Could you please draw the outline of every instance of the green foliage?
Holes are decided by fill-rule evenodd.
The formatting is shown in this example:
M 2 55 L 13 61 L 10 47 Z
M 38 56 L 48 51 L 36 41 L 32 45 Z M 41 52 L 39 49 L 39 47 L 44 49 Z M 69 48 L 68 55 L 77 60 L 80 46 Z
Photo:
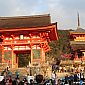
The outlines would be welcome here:
M 9 60 L 10 58 L 11 52 L 9 51 L 5 51 L 4 56 L 5 60 Z
M 33 58 L 37 59 L 40 58 L 40 50 L 37 50 L 33 49 Z
M 60 50 L 64 53 L 69 54 L 70 52 L 70 45 L 69 38 L 70 34 L 69 36 L 69 31 L 67 30 L 60 30 L 58 31 L 59 35 L 59 40 L 57 42 L 59 50 Z
M 69 30 L 58 30 L 58 37 L 59 37 L 58 41 L 54 41 L 50 43 L 49 44 L 51 48 L 51 50 L 45 54 L 48 55 L 46 56 L 57 58 L 57 59 L 60 58 L 61 54 L 69 54 L 71 49 L 69 39 L 70 34 L 69 36 Z

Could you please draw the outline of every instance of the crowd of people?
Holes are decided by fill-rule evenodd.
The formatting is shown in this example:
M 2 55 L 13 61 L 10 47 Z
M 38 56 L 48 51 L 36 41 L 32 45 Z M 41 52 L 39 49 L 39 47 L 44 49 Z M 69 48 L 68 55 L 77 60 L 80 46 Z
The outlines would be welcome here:
M 43 75 L 39 74 L 35 76 L 34 75 L 34 79 L 30 79 L 30 80 L 29 82 L 26 76 L 21 80 L 20 75 L 19 77 L 19 72 L 16 72 L 16 74 L 14 78 L 13 79 L 12 72 L 9 72 L 11 71 L 7 68 L 1 73 L 1 77 L 4 73 L 4 78 L 1 82 L 0 80 L 0 85 L 85 85 L 85 75 L 84 70 L 81 70 L 79 73 L 76 69 L 75 73 L 71 73 L 70 75 L 66 74 L 67 75 L 61 78 L 60 79 L 57 75 L 57 71 L 56 70 L 52 71 L 51 78 L 45 78 Z
M 36 75 L 36 82 L 34 82 L 31 78 L 29 83 L 26 77 L 24 78 L 22 79 L 24 80 L 20 80 L 20 78 L 15 78 L 14 81 L 10 75 L 8 78 L 4 78 L 0 83 L 0 85 L 36 85 L 40 83 L 40 85 L 43 85 L 41 84 L 42 80 L 42 77 L 43 79 L 42 75 L 38 75 L 37 77 Z M 39 77 L 39 78 L 38 79 L 38 77 Z
M 30 82 L 28 82 L 27 77 L 23 78 L 23 80 L 20 80 L 19 76 L 18 78 L 17 76 L 14 80 L 11 76 L 5 77 L 4 78 L 1 82 L 0 80 L 0 85 L 56 85 L 55 80 L 56 79 L 52 80 L 54 79 L 44 79 L 43 75 L 39 74 L 37 75 L 36 75 L 34 79 L 30 79 Z
M 80 66 L 82 65 L 76 66 L 63 66 L 53 65 L 52 68 L 53 70 L 57 70 L 56 71 L 61 73 L 62 72 L 77 72 L 75 71 L 80 72 L 81 70 L 85 72 L 85 67 Z
M 65 76 L 64 77 L 60 78 L 56 77 L 56 83 L 57 81 L 56 85 L 66 85 L 64 84 L 69 85 L 85 85 L 85 67 L 78 65 L 80 66 L 72 66 L 71 68 L 71 66 L 67 68 L 66 66 L 54 66 L 52 67 L 55 72 L 56 70 L 56 73 L 64 73 Z M 67 75 L 65 75 L 65 74 L 66 74 Z
M 23 77 L 21 80 L 19 72 L 16 72 L 14 79 L 11 71 L 10 71 L 8 67 L 5 69 L 4 70 L 1 74 L 1 76 L 5 76 L 4 77 L 2 81 L 0 81 L 0 85 L 55 85 L 55 81 L 54 80 L 56 79 L 51 78 L 53 79 L 45 79 L 43 75 L 39 74 L 35 76 L 34 75 L 34 79 L 30 79 L 30 81 L 28 81 L 28 76 L 27 78 L 28 75 Z
M 76 73 L 68 75 L 66 74 L 67 75 L 63 78 L 61 78 L 60 82 L 61 80 L 61 84 L 59 85 L 66 85 L 64 84 L 73 85 L 85 85 L 85 76 L 83 72 L 81 71 L 80 73 L 74 72 Z

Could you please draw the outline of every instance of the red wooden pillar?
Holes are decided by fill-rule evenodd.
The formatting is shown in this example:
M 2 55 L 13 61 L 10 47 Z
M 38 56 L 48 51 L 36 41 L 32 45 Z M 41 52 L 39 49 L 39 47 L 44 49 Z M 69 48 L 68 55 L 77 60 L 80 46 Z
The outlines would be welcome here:
M 13 55 L 14 57 L 13 53 L 14 55 L 13 47 L 12 45 L 11 56 L 11 62 L 12 60 L 11 65 L 12 69 L 13 67 L 13 60 L 14 62 Z
M 31 47 L 31 64 L 33 64 L 33 53 L 32 44 Z
M 30 38 L 30 43 L 31 55 L 31 66 L 33 63 L 33 54 L 32 43 L 32 36 L 33 35 L 29 34 Z
M 11 66 L 13 69 L 14 65 L 14 49 L 13 51 L 14 46 L 12 44 L 11 46 L 11 50 L 12 48 L 11 53 Z M 14 43 L 14 39 L 15 39 L 14 35 L 11 35 L 12 39 L 12 43 Z
M 16 68 L 18 68 L 18 57 L 16 55 Z
M 41 56 L 40 54 L 42 63 L 45 63 L 45 54 L 44 49 L 45 48 L 41 47 Z
M 5 62 L 4 57 L 4 46 L 2 44 L 2 63 L 4 63 Z M 4 43 L 4 36 L 2 34 L 1 39 L 2 37 L 3 41 L 2 43 Z
M 2 63 L 4 63 L 4 46 L 2 46 Z

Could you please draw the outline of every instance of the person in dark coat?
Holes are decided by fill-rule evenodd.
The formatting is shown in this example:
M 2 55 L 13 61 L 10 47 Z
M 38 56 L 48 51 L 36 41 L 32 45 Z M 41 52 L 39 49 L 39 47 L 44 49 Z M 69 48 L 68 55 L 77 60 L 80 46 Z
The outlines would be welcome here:
M 36 81 L 37 83 L 33 85 L 43 85 L 43 75 L 39 74 L 40 75 L 36 75 Z
M 78 81 L 78 77 L 76 72 L 75 71 L 74 78 L 74 82 L 77 82 Z
M 12 85 L 16 85 L 16 80 L 15 78 L 12 82 Z
M 65 84 L 69 84 L 68 83 L 69 78 L 67 74 L 66 73 L 65 80 Z
M 30 79 L 30 84 L 28 85 L 34 85 L 34 83 L 33 79 Z

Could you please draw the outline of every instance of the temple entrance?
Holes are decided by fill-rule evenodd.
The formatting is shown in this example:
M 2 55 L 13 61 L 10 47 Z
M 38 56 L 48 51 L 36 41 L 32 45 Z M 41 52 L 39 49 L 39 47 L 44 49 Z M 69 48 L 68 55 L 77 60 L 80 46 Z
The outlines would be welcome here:
M 0 56 L 2 67 L 4 63 L 5 64 L 11 68 L 16 68 L 21 67 L 29 65 L 28 64 L 31 66 L 37 66 L 35 67 L 42 65 L 44 65 L 46 63 L 45 60 L 45 53 L 49 51 L 50 49 L 51 51 L 49 44 L 49 42 L 53 41 L 58 40 L 57 29 L 57 22 L 55 23 L 51 23 L 50 16 L 51 15 L 45 15 L 41 16 L 40 14 L 40 16 L 24 17 L 14 17 L 12 18 L 8 17 L 4 19 L 4 16 L 1 20 L 1 23 L 4 25 L 0 25 L 0 34 L 1 44 L 0 42 L 1 49 Z M 29 61 L 30 59 L 31 63 L 30 65 L 29 62 Z M 5 22 L 7 23 L 2 23 Z M 43 20 L 45 21 L 42 21 Z M 14 23 L 15 22 L 17 23 Z M 29 56 L 31 57 L 28 57 Z
M 18 57 L 18 67 L 25 67 L 30 64 L 29 63 L 31 60 L 31 51 L 17 51 L 15 52 L 17 57 Z

